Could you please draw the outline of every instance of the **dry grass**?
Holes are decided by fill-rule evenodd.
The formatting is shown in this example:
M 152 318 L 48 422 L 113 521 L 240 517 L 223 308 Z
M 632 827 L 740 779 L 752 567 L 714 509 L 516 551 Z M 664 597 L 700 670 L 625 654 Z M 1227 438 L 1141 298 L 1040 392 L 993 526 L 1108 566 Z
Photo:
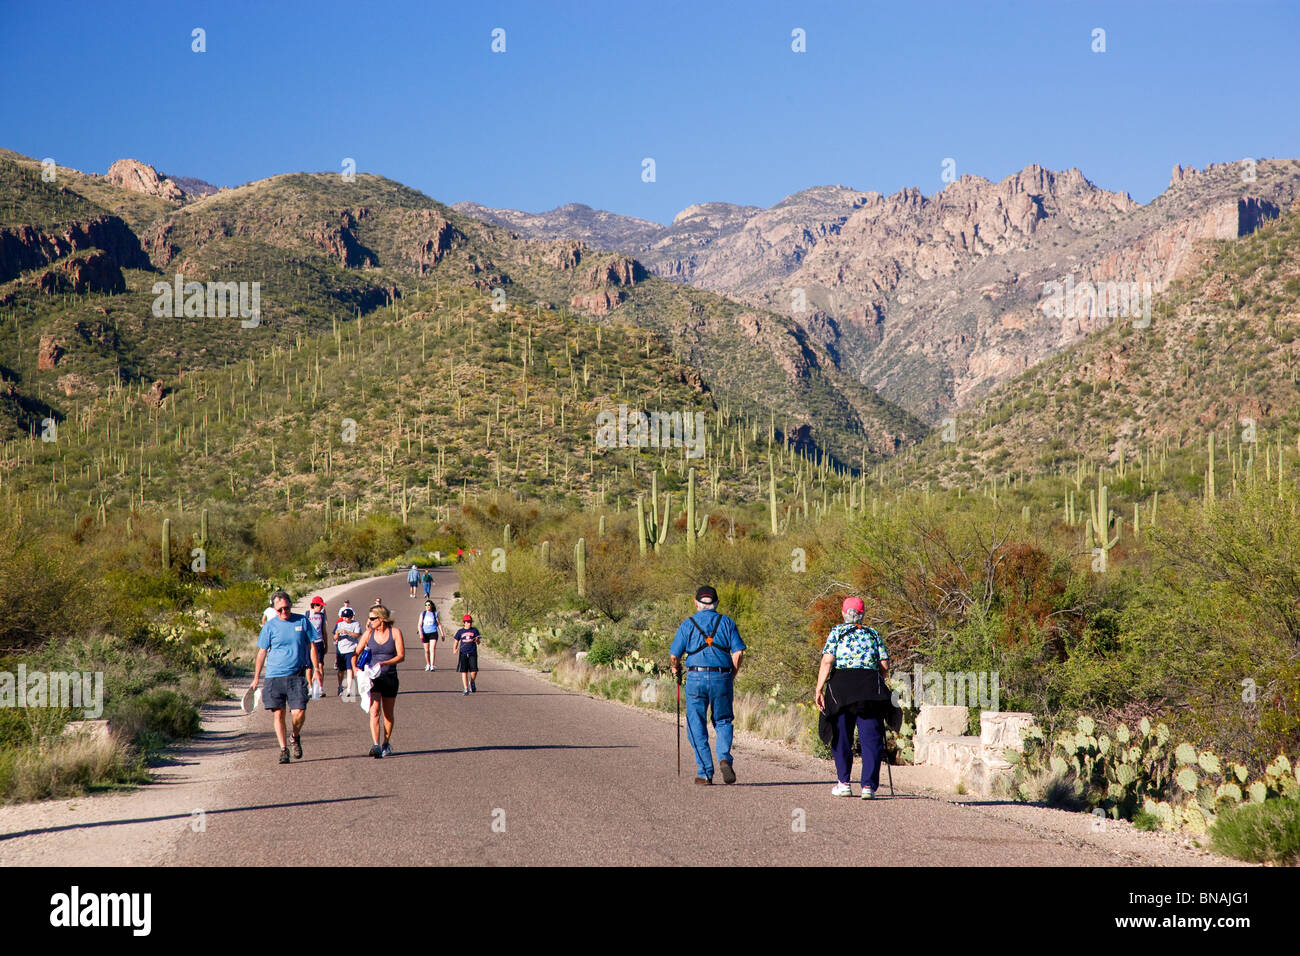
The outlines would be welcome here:
M 116 738 L 85 734 L 62 738 L 37 746 L 0 754 L 0 799 L 13 803 L 79 795 L 93 789 L 125 783 L 141 783 L 147 778 L 142 770 L 134 766 L 128 747 Z

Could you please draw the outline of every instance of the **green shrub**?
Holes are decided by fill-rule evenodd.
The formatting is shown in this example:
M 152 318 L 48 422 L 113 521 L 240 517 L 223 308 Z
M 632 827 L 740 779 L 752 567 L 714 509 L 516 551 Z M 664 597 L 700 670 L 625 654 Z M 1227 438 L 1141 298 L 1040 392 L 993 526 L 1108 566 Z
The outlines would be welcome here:
M 1144 831 L 1156 831 L 1160 829 L 1160 821 L 1158 817 L 1151 813 L 1144 810 L 1139 810 L 1134 815 L 1132 819 L 1132 824 L 1136 829 Z
M 611 667 L 614 661 L 625 656 L 632 650 L 636 643 L 635 639 L 612 628 L 607 628 L 593 635 L 590 647 L 587 662 L 593 666 Z
M 163 688 L 156 688 L 118 703 L 110 718 L 111 724 L 122 738 L 130 740 L 147 750 L 158 749 L 159 745 L 173 740 L 190 738 L 200 730 L 201 723 L 197 707 L 192 700 L 176 691 Z
M 1260 863 L 1271 863 L 1291 866 L 1300 865 L 1300 799 L 1270 799 L 1260 803 L 1246 804 L 1227 810 L 1219 815 L 1211 831 L 1212 846 L 1215 851 L 1232 858 Z

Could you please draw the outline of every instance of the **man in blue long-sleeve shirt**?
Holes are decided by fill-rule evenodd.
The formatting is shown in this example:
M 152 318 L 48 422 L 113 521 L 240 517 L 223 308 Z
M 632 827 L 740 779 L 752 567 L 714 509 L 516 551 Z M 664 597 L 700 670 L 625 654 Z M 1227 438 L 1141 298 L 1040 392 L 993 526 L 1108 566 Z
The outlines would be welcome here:
M 696 613 L 685 620 L 679 628 L 670 647 L 670 665 L 675 678 L 680 672 L 683 656 L 687 656 L 685 684 L 688 734 L 697 762 L 696 784 L 711 785 L 714 769 L 706 723 L 706 712 L 711 710 L 716 736 L 719 766 L 725 783 L 732 784 L 736 779 L 732 764 L 733 710 L 734 679 L 740 668 L 746 646 L 740 636 L 734 620 L 717 612 L 718 595 L 714 588 L 706 585 L 698 589 L 695 599 Z

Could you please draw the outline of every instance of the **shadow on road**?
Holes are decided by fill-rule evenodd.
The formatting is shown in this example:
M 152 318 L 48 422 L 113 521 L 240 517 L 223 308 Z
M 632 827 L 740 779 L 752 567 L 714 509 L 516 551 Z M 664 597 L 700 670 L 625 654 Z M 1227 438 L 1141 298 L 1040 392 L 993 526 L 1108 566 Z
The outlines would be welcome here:
M 582 745 L 538 744 L 536 745 L 488 745 L 468 747 L 421 750 L 402 750 L 385 759 L 395 759 L 403 756 L 436 755 L 497 751 L 566 750 L 609 749 L 635 749 L 635 745 Z M 344 759 L 375 759 L 364 753 L 357 755 L 348 755 L 318 758 L 320 762 Z
M 10 833 L 0 834 L 0 841 L 9 840 L 29 836 L 73 830 L 132 824 L 158 822 L 169 820 L 191 819 L 194 815 L 192 811 L 175 814 L 128 819 L 101 821 L 31 829 Z M 205 815 L 217 815 L 262 810 L 333 804 L 336 803 L 385 799 L 393 795 L 385 794 L 269 804 L 211 810 L 204 810 Z

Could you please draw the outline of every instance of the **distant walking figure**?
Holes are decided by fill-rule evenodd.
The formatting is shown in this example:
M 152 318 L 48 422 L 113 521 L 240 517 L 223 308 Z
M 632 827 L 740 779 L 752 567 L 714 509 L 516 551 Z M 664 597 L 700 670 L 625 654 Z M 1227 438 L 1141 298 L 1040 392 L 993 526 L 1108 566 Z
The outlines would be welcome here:
M 390 740 L 393 731 L 395 703 L 399 685 L 396 665 L 404 660 L 405 655 L 402 631 L 393 625 L 390 611 L 380 603 L 369 610 L 367 628 L 358 643 L 356 652 L 359 656 L 366 648 L 370 649 L 370 663 L 382 668 L 371 684 L 370 724 L 374 744 L 368 754 L 376 758 L 393 755 Z
M 424 611 L 420 614 L 419 629 L 424 648 L 426 661 L 425 670 L 429 672 L 436 671 L 435 663 L 437 642 L 442 636 L 439 618 L 436 606 L 432 600 L 426 600 Z
M 409 570 L 407 578 L 409 589 L 409 597 L 416 597 L 416 589 L 419 583 L 420 575 L 417 567 L 414 563 Z
M 277 615 L 263 625 L 257 641 L 258 649 L 251 689 L 257 689 L 265 666 L 267 682 L 262 695 L 262 704 L 272 715 L 273 723 L 281 750 L 279 763 L 290 764 L 290 744 L 295 758 L 301 759 L 303 755 L 300 738 L 308 699 L 308 688 L 304 670 L 309 666 L 319 669 L 320 665 L 314 640 L 316 632 L 307 616 L 291 612 L 291 599 L 285 591 L 277 591 L 271 599 Z M 292 733 L 287 743 L 284 716 L 286 705 L 291 713 Z
M 862 767 L 861 778 L 861 798 L 872 799 L 878 787 L 885 726 L 890 710 L 890 691 L 885 682 L 888 675 L 888 653 L 878 631 L 861 624 L 866 607 L 860 597 L 848 597 L 842 604 L 843 623 L 832 627 L 823 650 L 814 700 L 822 716 L 819 722 L 819 734 L 832 748 L 839 782 L 831 790 L 833 796 L 853 796 L 850 781 L 853 759 L 853 738 L 855 723 L 861 744 Z
M 709 746 L 705 714 L 710 711 L 716 732 L 719 767 L 725 783 L 732 784 L 736 780 L 732 758 L 734 677 L 738 674 L 746 647 L 733 619 L 717 612 L 718 595 L 714 588 L 706 585 L 699 588 L 695 598 L 696 613 L 684 621 L 677 631 L 670 648 L 670 667 L 675 678 L 679 673 L 683 656 L 687 658 L 685 686 L 688 734 L 697 762 L 696 784 L 711 785 L 714 773 L 713 756 Z
M 432 582 L 433 584 L 433 576 L 430 569 L 426 569 L 423 573 L 421 580 L 422 580 L 424 592 L 426 599 L 430 597 Z
M 477 650 L 481 640 L 480 632 L 473 625 L 473 619 L 469 613 L 463 616 L 463 627 L 457 631 L 453 638 L 458 654 L 457 671 L 461 676 L 464 694 L 476 693 L 476 678 L 478 670 Z

